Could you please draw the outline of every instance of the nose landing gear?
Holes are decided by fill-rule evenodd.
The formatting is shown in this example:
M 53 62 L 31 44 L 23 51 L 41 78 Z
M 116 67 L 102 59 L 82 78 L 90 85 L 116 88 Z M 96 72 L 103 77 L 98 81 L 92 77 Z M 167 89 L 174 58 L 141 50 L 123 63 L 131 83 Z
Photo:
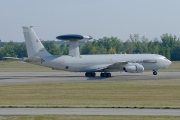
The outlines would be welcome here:
M 157 71 L 155 69 L 153 72 L 153 75 L 157 75 Z

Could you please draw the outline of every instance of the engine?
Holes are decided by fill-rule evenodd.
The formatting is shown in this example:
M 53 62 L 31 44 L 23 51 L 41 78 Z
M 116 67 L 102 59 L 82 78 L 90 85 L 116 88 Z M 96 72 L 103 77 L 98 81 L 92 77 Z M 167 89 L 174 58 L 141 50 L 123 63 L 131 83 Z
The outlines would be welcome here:
M 130 63 L 132 64 L 128 64 L 123 67 L 123 69 L 125 72 L 134 73 L 140 73 L 144 71 L 144 67 L 141 65 L 137 63 Z

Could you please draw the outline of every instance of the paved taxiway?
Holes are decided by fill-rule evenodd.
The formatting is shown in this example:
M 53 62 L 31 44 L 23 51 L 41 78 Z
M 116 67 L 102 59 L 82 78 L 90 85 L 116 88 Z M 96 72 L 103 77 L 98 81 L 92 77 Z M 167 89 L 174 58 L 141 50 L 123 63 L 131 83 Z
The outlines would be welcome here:
M 180 116 L 180 109 L 131 109 L 121 108 L 123 109 L 116 108 L 112 109 L 114 108 L 0 108 L 0 116 L 14 116 L 31 115 L 38 115 L 51 114 L 68 115 L 154 115 L 152 116 L 159 115 L 163 115 L 176 116 Z
M 180 79 L 180 73 L 178 72 L 159 72 L 157 76 L 152 75 L 152 72 L 136 73 L 124 73 L 115 72 L 117 73 L 112 73 L 112 77 L 108 78 L 103 78 L 99 77 L 99 73 L 98 72 L 97 77 L 93 78 L 90 78 L 84 77 L 84 73 L 61 72 L 60 72 L 0 72 L 0 85 L 21 84 L 32 84 L 51 83 L 72 82 L 86 82 L 91 81 L 91 82 L 100 80 L 107 81 L 112 80 L 116 81 L 123 80 L 153 80 Z M 21 115 L 35 115 L 52 114 L 83 115 L 167 115 L 180 116 L 180 109 L 125 109 L 99 108 L 0 108 L 0 116 Z
M 180 79 L 180 72 L 159 72 L 158 75 L 152 75 L 152 72 L 136 73 L 129 73 L 121 72 L 123 73 L 117 72 L 112 73 L 112 77 L 108 78 L 101 78 L 99 75 L 99 73 L 97 73 L 97 77 L 92 77 L 88 78 L 84 76 L 84 73 L 63 72 L 0 72 L 0 85 L 11 84 L 35 84 L 46 83 L 50 83 L 69 82 L 86 82 L 92 80 L 92 81 L 95 80 L 95 81 L 100 80 L 108 81 L 109 80 L 119 80 L 156 80 L 175 79 Z

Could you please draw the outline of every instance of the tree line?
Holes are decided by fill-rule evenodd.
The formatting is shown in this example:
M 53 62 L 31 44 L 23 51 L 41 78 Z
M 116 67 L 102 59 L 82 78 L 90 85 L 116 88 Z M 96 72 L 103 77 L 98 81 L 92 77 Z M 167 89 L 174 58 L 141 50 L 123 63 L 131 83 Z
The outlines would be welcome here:
M 104 37 L 97 40 L 90 41 L 83 43 L 85 44 L 80 44 L 80 53 L 83 54 L 141 54 L 145 53 L 154 54 L 159 54 L 165 56 L 169 59 L 175 61 L 180 60 L 180 38 L 177 38 L 174 34 L 174 36 L 170 34 L 163 34 L 160 38 L 160 39 L 156 38 L 153 40 L 148 40 L 145 36 L 141 37 L 137 34 L 133 34 L 135 35 L 130 35 L 129 39 L 127 41 L 123 41 L 119 39 L 116 37 Z M 11 41 L 9 42 L 1 42 L 0 45 L 0 60 L 4 57 L 19 57 L 17 58 L 27 57 L 26 47 L 24 42 L 15 42 Z M 47 50 L 48 51 L 52 54 L 55 55 L 67 55 L 68 53 L 68 44 L 59 44 L 59 42 L 55 41 L 42 41 L 42 42 Z

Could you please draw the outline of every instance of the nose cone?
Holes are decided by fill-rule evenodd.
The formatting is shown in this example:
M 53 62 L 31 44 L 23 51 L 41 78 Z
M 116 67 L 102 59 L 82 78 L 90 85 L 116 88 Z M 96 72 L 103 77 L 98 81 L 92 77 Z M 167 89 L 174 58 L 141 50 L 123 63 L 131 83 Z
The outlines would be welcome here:
M 169 60 L 168 59 L 168 64 L 171 65 L 173 63 Z
M 167 59 L 166 62 L 166 68 L 170 67 L 168 66 L 171 65 L 172 62 L 171 61 Z

